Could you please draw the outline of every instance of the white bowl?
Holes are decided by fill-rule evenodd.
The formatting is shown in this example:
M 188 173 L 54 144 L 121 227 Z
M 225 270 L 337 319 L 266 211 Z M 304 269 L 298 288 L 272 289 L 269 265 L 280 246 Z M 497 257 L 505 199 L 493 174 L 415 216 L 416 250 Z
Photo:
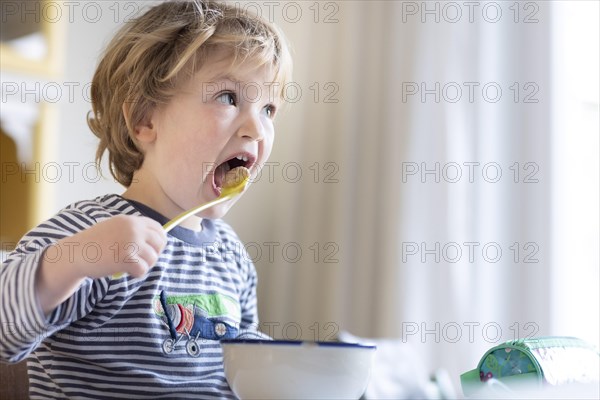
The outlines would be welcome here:
M 376 347 L 371 345 L 363 345 L 351 343 L 254 340 L 222 340 L 222 344 L 226 379 L 235 394 L 242 400 L 254 399 L 359 399 L 364 392 L 369 381 L 372 362 Z

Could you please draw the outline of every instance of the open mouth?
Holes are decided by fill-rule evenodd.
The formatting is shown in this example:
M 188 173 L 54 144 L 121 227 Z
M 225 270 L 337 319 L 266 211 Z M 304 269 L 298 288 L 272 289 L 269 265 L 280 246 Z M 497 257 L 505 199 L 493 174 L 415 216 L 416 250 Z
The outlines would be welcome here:
M 214 171 L 213 178 L 213 187 L 218 194 L 220 194 L 226 174 L 230 171 L 236 168 L 240 167 L 244 167 L 250 169 L 255 161 L 255 157 L 252 155 L 247 153 L 243 153 L 237 155 L 218 165 Z

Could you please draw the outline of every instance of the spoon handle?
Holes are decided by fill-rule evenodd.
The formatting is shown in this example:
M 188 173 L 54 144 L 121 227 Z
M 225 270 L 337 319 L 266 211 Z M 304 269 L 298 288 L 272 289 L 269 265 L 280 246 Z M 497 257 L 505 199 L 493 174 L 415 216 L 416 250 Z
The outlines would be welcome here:
M 209 208 L 224 202 L 230 199 L 236 195 L 236 193 L 231 193 L 229 194 L 223 195 L 214 200 L 191 209 L 185 211 L 172 219 L 163 225 L 163 229 L 168 232 L 192 215 L 196 214 L 205 210 Z

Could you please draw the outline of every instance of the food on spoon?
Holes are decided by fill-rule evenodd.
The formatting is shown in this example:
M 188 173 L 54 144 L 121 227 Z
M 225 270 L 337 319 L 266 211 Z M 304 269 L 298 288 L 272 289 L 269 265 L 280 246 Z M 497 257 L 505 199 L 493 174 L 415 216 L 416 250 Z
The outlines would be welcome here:
M 234 192 L 239 192 L 243 191 L 249 181 L 250 173 L 249 169 L 245 167 L 241 166 L 235 168 L 228 171 L 225 176 L 222 185 L 222 191 L 221 195 Z

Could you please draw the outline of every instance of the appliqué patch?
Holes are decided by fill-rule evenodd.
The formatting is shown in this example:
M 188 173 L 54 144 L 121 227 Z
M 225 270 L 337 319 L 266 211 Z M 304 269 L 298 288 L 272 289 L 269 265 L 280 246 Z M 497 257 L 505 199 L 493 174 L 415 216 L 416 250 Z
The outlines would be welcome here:
M 164 352 L 168 354 L 174 351 L 178 343 L 185 339 L 185 346 L 187 353 L 191 356 L 196 357 L 200 355 L 200 347 L 198 342 L 200 339 L 215 340 L 235 338 L 238 334 L 238 329 L 241 313 L 239 304 L 232 298 L 218 293 L 182 296 L 167 296 L 166 291 L 162 291 L 153 301 L 153 308 L 155 313 L 168 328 L 170 337 L 164 341 L 162 348 Z

